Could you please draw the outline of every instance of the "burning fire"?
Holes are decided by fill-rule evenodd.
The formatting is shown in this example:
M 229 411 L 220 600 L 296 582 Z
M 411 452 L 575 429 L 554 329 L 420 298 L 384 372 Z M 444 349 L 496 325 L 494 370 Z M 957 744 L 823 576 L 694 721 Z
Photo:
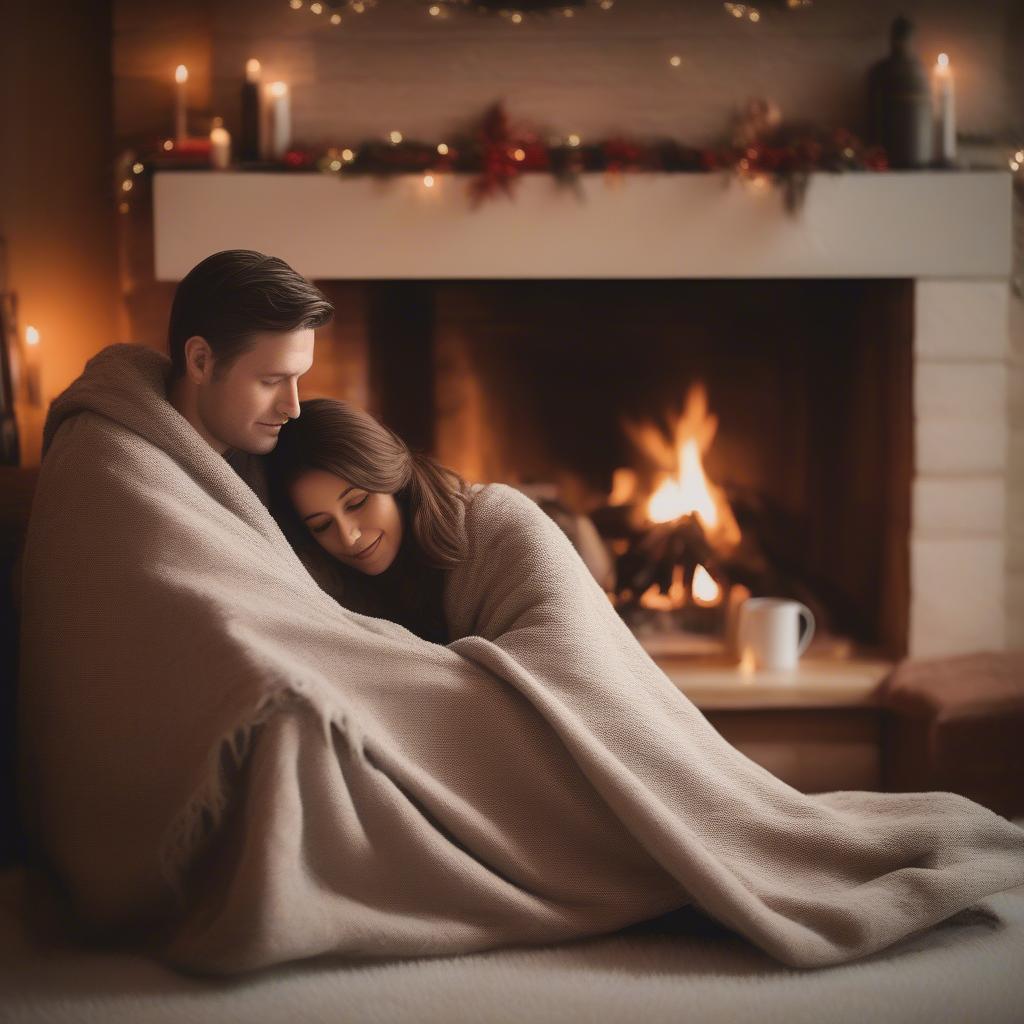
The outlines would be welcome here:
M 717 417 L 708 412 L 706 391 L 701 383 L 690 388 L 684 410 L 675 423 L 670 440 L 653 424 L 639 425 L 626 421 L 624 427 L 635 444 L 662 469 L 660 482 L 647 500 L 646 515 L 651 523 L 665 523 L 693 514 L 699 521 L 710 544 L 721 549 L 731 549 L 740 542 L 740 530 L 723 491 L 708 479 L 703 467 L 702 458 L 710 448 L 718 426 Z M 613 483 L 613 504 L 616 490 L 622 493 L 625 478 L 619 477 Z
M 684 409 L 667 435 L 654 424 L 624 423 L 624 427 L 635 444 L 660 470 L 653 490 L 642 504 L 648 524 L 668 524 L 691 515 L 697 520 L 709 545 L 718 552 L 728 553 L 740 543 L 741 532 L 723 490 L 707 478 L 702 461 L 714 438 L 718 424 L 717 417 L 709 413 L 706 392 L 702 384 L 696 384 L 689 391 Z M 671 610 L 683 607 L 688 598 L 682 566 L 676 565 L 668 591 L 663 593 L 657 584 L 651 585 L 640 597 L 641 607 L 659 610 Z M 714 607 L 723 601 L 723 589 L 703 564 L 697 564 L 694 570 L 688 596 L 697 606 Z M 636 500 L 638 487 L 637 473 L 621 468 L 614 475 L 610 504 L 625 504 Z

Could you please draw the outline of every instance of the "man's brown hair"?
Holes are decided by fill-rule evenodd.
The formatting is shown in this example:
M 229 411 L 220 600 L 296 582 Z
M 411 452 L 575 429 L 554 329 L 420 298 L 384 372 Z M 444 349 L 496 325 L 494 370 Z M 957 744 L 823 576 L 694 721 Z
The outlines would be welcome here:
M 323 326 L 333 318 L 334 308 L 320 290 L 281 259 L 250 250 L 233 249 L 215 253 L 196 265 L 182 280 L 176 289 L 170 316 L 168 344 L 173 376 L 180 376 L 185 370 L 184 343 L 194 335 L 204 337 L 214 354 L 215 373 L 221 373 L 250 346 L 253 333 L 263 331 L 284 332 Z

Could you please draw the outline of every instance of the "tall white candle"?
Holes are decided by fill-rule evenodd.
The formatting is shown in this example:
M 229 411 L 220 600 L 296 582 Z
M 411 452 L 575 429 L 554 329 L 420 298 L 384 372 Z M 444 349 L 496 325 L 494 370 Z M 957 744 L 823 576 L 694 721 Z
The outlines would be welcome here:
M 186 65 L 177 65 L 175 72 L 175 138 L 179 143 L 187 137 L 186 91 L 188 78 L 188 71 Z
M 210 133 L 210 163 L 216 169 L 226 169 L 230 166 L 231 154 L 231 137 L 229 133 L 223 126 L 223 119 L 217 116 L 213 121 L 213 126 Z
M 287 83 L 280 81 L 269 83 L 266 94 L 268 155 L 271 159 L 281 159 L 291 146 L 291 137 L 290 93 Z
M 940 164 L 953 164 L 956 154 L 955 95 L 953 75 L 947 54 L 939 53 L 932 75 L 934 101 L 936 153 Z

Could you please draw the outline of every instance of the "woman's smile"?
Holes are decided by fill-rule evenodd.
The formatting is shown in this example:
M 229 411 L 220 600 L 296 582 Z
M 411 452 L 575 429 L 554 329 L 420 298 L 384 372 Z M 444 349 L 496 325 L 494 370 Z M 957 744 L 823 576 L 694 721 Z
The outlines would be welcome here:
M 359 559 L 364 559 L 370 557 L 377 549 L 384 536 L 383 531 L 379 535 L 371 544 L 364 548 L 357 554 L 352 557 Z

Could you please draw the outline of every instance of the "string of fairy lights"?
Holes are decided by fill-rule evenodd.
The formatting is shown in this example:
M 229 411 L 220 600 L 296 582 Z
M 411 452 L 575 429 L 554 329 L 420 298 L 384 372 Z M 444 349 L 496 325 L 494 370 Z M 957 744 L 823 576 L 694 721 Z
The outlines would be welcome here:
M 568 20 L 589 9 L 611 12 L 616 0 L 521 0 L 511 3 L 506 0 L 424 0 L 423 8 L 427 17 L 442 20 L 453 15 L 472 14 L 497 17 L 513 25 L 521 25 L 534 18 L 560 16 Z M 362 15 L 376 7 L 379 0 L 287 0 L 292 11 L 308 13 L 335 27 L 342 25 L 348 15 Z M 721 5 L 723 11 L 735 19 L 756 23 L 762 21 L 762 6 L 724 1 Z M 812 6 L 814 0 L 767 0 L 767 6 L 777 10 L 793 12 Z

